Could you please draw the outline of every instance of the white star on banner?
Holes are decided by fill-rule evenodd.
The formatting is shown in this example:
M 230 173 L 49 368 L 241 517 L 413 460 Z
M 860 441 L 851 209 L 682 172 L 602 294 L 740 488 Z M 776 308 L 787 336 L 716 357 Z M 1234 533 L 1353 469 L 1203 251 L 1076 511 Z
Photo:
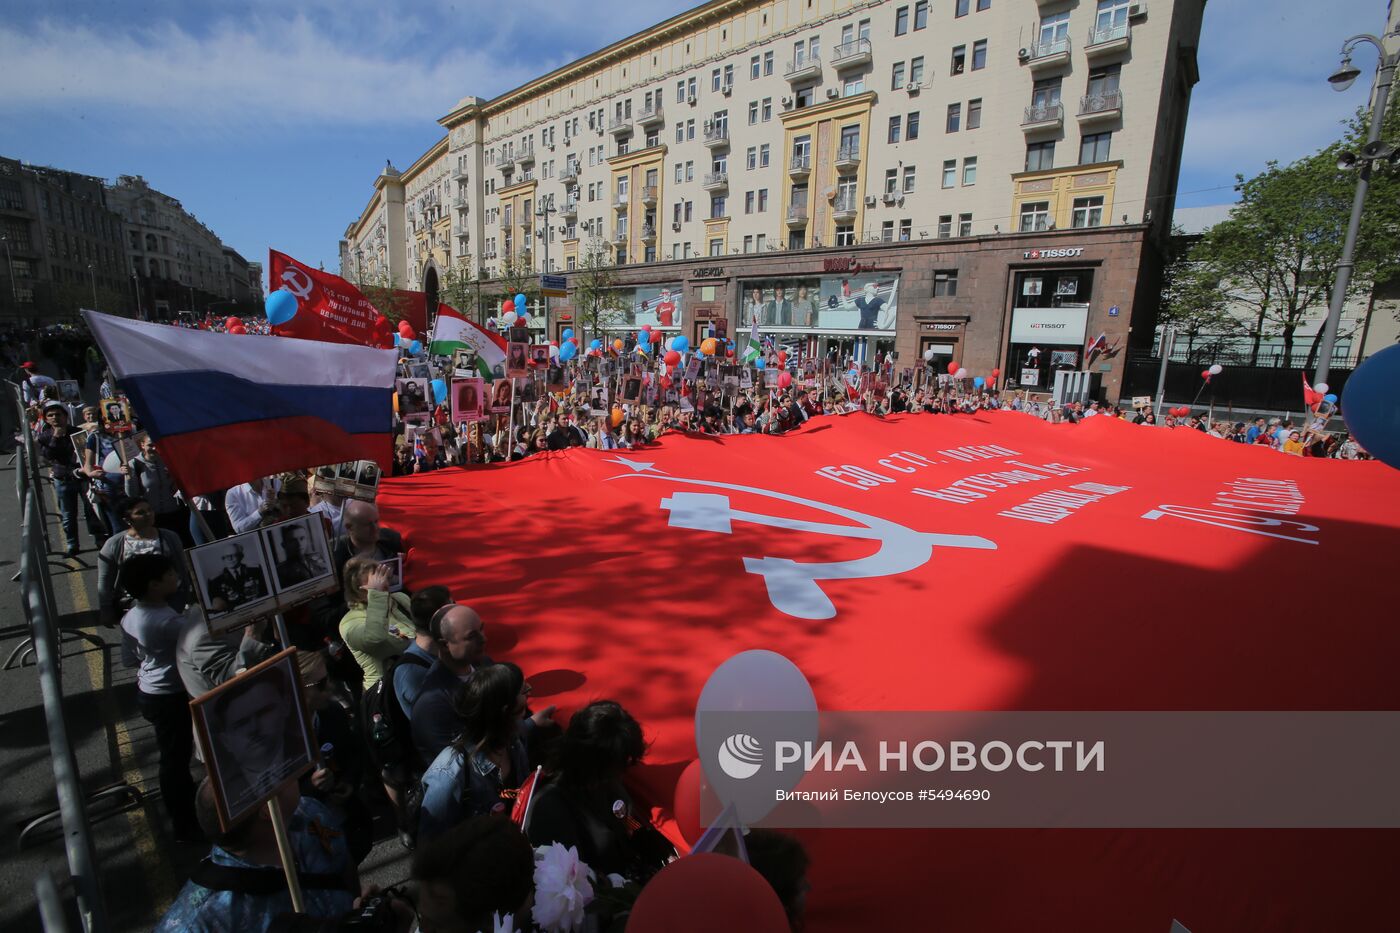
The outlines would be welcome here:
M 627 467 L 635 473 L 648 472 L 652 472 L 664 475 L 668 475 L 663 471 L 655 467 L 653 462 L 635 461 L 620 457 L 615 458 L 608 458 L 603 462 L 611 462 L 620 464 Z

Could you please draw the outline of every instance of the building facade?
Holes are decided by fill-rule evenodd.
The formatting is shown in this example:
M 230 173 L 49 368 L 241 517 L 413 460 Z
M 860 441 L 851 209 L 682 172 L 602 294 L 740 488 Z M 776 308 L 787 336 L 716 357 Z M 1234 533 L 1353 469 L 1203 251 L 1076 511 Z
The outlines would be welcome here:
M 785 342 L 869 360 L 876 350 L 897 350 L 905 364 L 934 330 L 920 330 L 954 302 L 968 316 L 958 352 L 975 373 L 1011 357 L 1030 320 L 1004 322 L 1001 346 L 982 341 L 1003 311 L 1069 309 L 1056 329 L 1059 367 L 1070 367 L 1068 348 L 1084 342 L 1121 321 L 1124 339 L 1148 342 L 1172 211 L 1204 0 L 811 0 L 713 0 L 492 99 L 464 98 L 440 122 L 446 132 L 402 177 L 401 234 L 394 237 L 394 204 L 382 174 L 369 207 L 347 231 L 342 260 L 381 250 L 397 286 L 425 289 L 448 264 L 490 280 L 508 267 L 569 273 L 599 240 L 622 288 L 668 287 L 639 297 L 631 320 L 681 332 L 714 313 L 731 334 L 751 320 L 737 296 L 745 284 L 762 329 Z M 1093 283 L 1025 274 L 1037 265 L 1084 258 L 1095 271 Z M 1053 291 L 1008 296 L 1031 279 Z M 676 303 L 698 310 L 689 317 L 654 312 Z M 939 272 L 956 274 L 958 295 L 948 295 Z M 1134 270 L 1132 288 L 1103 262 Z
M 93 307 L 125 313 L 134 307 L 132 284 L 126 273 L 121 217 L 108 208 L 103 179 L 0 157 L 0 241 L 5 249 L 0 268 L 0 321 L 26 326 L 74 319 L 80 307 Z
M 261 299 L 260 290 L 249 289 L 249 265 L 238 252 L 224 246 L 216 234 L 183 207 L 178 200 L 155 189 L 141 176 L 122 176 L 107 191 L 108 202 L 124 221 L 126 259 L 138 285 L 139 317 L 151 320 L 167 320 L 182 314 L 201 318 L 207 313 L 231 313 L 254 310 Z

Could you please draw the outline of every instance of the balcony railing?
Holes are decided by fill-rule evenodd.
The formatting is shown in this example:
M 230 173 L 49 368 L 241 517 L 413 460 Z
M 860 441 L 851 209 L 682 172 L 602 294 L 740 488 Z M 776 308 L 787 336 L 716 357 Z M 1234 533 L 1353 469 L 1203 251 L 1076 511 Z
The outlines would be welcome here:
M 1087 95 L 1081 98 L 1079 113 L 1081 117 L 1100 115 L 1110 115 L 1116 113 L 1122 109 L 1122 91 L 1112 91 L 1099 94 Z
M 790 227 L 798 227 L 806 225 L 808 221 L 808 206 L 805 204 L 794 204 L 789 207 L 787 214 L 787 222 Z
M 810 153 L 796 153 L 791 158 L 789 168 L 790 174 L 795 176 L 809 174 L 811 166 L 811 158 Z
M 509 151 L 502 151 L 496 156 L 495 165 L 496 168 L 507 172 L 513 171 L 514 165 L 514 155 Z
M 618 210 L 625 210 L 629 207 L 630 199 L 629 193 L 625 192 L 620 192 L 615 195 L 614 202 L 614 208 Z
M 627 228 L 618 228 L 613 233 L 613 242 L 625 244 L 628 241 L 629 235 Z
M 860 150 L 858 145 L 843 145 L 838 149 L 835 160 L 835 166 L 838 171 L 851 171 L 857 169 L 860 163 Z
M 657 203 L 658 191 L 657 186 L 651 185 L 642 187 L 640 195 L 641 201 L 644 205 L 653 206 Z
M 848 219 L 852 217 L 856 214 L 858 205 L 858 200 L 854 194 L 842 194 L 837 196 L 833 203 L 833 214 L 838 219 Z
M 653 242 L 656 238 L 656 232 L 654 227 L 650 225 L 643 225 L 641 229 L 641 240 L 648 243 Z
M 1032 44 L 1028 47 L 1028 60 L 1032 63 L 1049 59 L 1054 59 L 1061 56 L 1068 57 L 1070 50 L 1070 41 L 1068 35 L 1060 38 L 1043 40 Z
M 664 111 L 662 105 L 654 105 L 645 108 L 640 111 L 637 117 L 638 122 L 645 127 L 655 124 L 664 123 Z
M 466 210 L 469 205 L 468 199 L 464 196 L 459 195 L 454 198 L 453 203 L 454 208 L 461 210 Z
M 872 45 L 870 39 L 861 38 L 839 44 L 833 51 L 832 63 L 835 68 L 839 69 L 858 66 L 869 63 L 872 57 Z
M 568 163 L 562 170 L 559 177 L 562 183 L 569 185 L 577 184 L 579 171 L 579 165 L 572 163 Z
M 518 150 L 515 155 L 515 160 L 517 164 L 522 166 L 533 163 L 535 159 L 534 147 L 531 145 Z
M 614 115 L 609 122 L 609 132 L 615 135 L 624 135 L 632 133 L 633 129 L 633 121 L 631 115 Z
M 1086 44 L 1086 50 L 1094 47 L 1129 39 L 1130 26 L 1126 21 L 1120 24 L 1094 28 L 1090 30 Z
M 795 57 L 788 62 L 785 72 L 786 79 L 790 81 L 796 81 L 818 76 L 821 71 L 821 62 L 819 54 L 803 54 Z
M 1036 105 L 1026 106 L 1024 114 L 1023 127 L 1041 126 L 1063 122 L 1064 110 L 1062 103 Z
M 707 124 L 704 129 L 703 140 L 705 146 L 715 148 L 729 145 L 729 136 L 727 122 L 717 124 Z
M 578 212 L 578 202 L 574 199 L 570 199 L 565 201 L 560 210 L 561 216 L 566 218 L 571 217 L 576 217 Z
M 727 187 L 727 172 L 710 172 L 703 177 L 702 184 L 702 188 L 709 190 Z

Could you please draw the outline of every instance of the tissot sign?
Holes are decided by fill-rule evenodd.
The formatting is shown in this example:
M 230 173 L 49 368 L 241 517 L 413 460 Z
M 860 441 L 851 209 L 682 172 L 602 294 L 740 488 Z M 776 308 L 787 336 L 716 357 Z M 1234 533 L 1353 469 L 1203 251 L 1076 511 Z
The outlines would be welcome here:
M 1036 249 L 1026 250 L 1023 254 L 1023 258 L 1029 260 L 1078 257 L 1083 255 L 1084 247 L 1068 248 Z

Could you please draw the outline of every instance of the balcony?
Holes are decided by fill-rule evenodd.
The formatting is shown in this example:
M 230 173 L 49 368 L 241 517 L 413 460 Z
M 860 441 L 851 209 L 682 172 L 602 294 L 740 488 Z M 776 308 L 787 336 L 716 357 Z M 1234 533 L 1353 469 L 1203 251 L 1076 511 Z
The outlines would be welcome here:
M 650 185 L 641 188 L 640 199 L 642 204 L 647 207 L 656 207 L 658 199 L 658 186 Z
M 515 162 L 517 166 L 522 167 L 533 165 L 535 161 L 534 146 L 529 146 L 516 152 L 515 157 Z
M 579 172 L 579 166 L 575 163 L 568 163 L 561 171 L 559 177 L 560 181 L 567 186 L 576 186 L 578 182 Z
M 848 194 L 839 194 L 833 203 L 833 218 L 837 223 L 853 221 L 857 215 L 859 203 L 853 192 Z
M 622 227 L 617 229 L 613 232 L 612 239 L 612 243 L 626 247 L 629 237 L 627 227 Z
M 705 175 L 702 180 L 702 188 L 707 191 L 713 192 L 727 190 L 728 185 L 727 172 L 710 172 Z
M 663 125 L 665 121 L 663 108 L 660 104 L 655 104 L 640 111 L 637 117 L 637 122 L 644 128 L 655 126 Z
M 630 195 L 626 192 L 618 192 L 614 198 L 614 209 L 618 211 L 624 212 L 628 210 L 630 202 Z
M 1085 47 L 1085 53 L 1088 60 L 1092 62 L 1125 52 L 1130 48 L 1131 34 L 1130 26 L 1126 21 L 1120 24 L 1091 29 Z
M 1122 103 L 1122 91 L 1114 91 L 1085 96 L 1081 98 L 1078 115 L 1078 119 L 1081 124 L 1094 122 L 1115 120 L 1121 117 Z
M 1026 107 L 1022 124 L 1022 131 L 1028 134 L 1035 132 L 1062 129 L 1064 119 L 1064 107 L 1060 102 L 1055 104 L 1033 105 Z
M 791 178 L 797 180 L 807 177 L 810 173 L 811 167 L 811 158 L 810 153 L 798 153 L 791 157 L 788 173 Z
M 514 169 L 514 159 L 512 153 L 508 150 L 499 153 L 496 158 L 495 163 L 495 167 L 505 173 L 511 173 Z
M 456 210 L 463 211 L 467 211 L 469 208 L 469 203 L 467 198 L 462 195 L 457 195 L 453 201 L 453 205 Z
M 841 146 L 838 150 L 834 162 L 837 172 L 847 173 L 856 171 L 860 165 L 860 150 L 858 146 Z
M 1067 65 L 1070 60 L 1071 45 L 1069 38 L 1065 37 L 1033 43 L 1024 50 L 1025 54 L 1020 59 L 1022 64 L 1028 65 L 1032 73 L 1036 73 Z
M 727 122 L 718 124 L 707 124 L 704 129 L 703 138 L 703 144 L 708 148 L 712 149 L 727 148 L 729 144 L 729 136 Z
M 572 222 L 577 219 L 578 211 L 577 199 L 568 199 L 564 203 L 559 212 L 562 219 Z
M 839 72 L 846 69 L 858 67 L 870 64 L 872 60 L 872 45 L 869 39 L 861 38 L 838 45 L 833 51 L 832 63 L 834 68 Z
M 640 236 L 642 242 L 646 244 L 654 244 L 656 240 L 656 229 L 651 225 L 643 225 Z
M 802 228 L 807 225 L 809 214 L 807 204 L 793 204 L 788 209 L 786 221 L 788 227 L 793 229 Z
M 818 78 L 821 73 L 821 61 L 819 55 L 809 54 L 797 56 L 788 62 L 785 72 L 785 78 L 792 83 L 798 83 Z
M 609 133 L 616 137 L 627 136 L 631 135 L 633 131 L 633 121 L 631 115 L 615 115 L 610 119 L 608 129 Z
M 455 168 L 452 174 L 453 181 L 466 181 L 468 178 L 468 174 L 466 166 L 464 163 L 458 163 Z

